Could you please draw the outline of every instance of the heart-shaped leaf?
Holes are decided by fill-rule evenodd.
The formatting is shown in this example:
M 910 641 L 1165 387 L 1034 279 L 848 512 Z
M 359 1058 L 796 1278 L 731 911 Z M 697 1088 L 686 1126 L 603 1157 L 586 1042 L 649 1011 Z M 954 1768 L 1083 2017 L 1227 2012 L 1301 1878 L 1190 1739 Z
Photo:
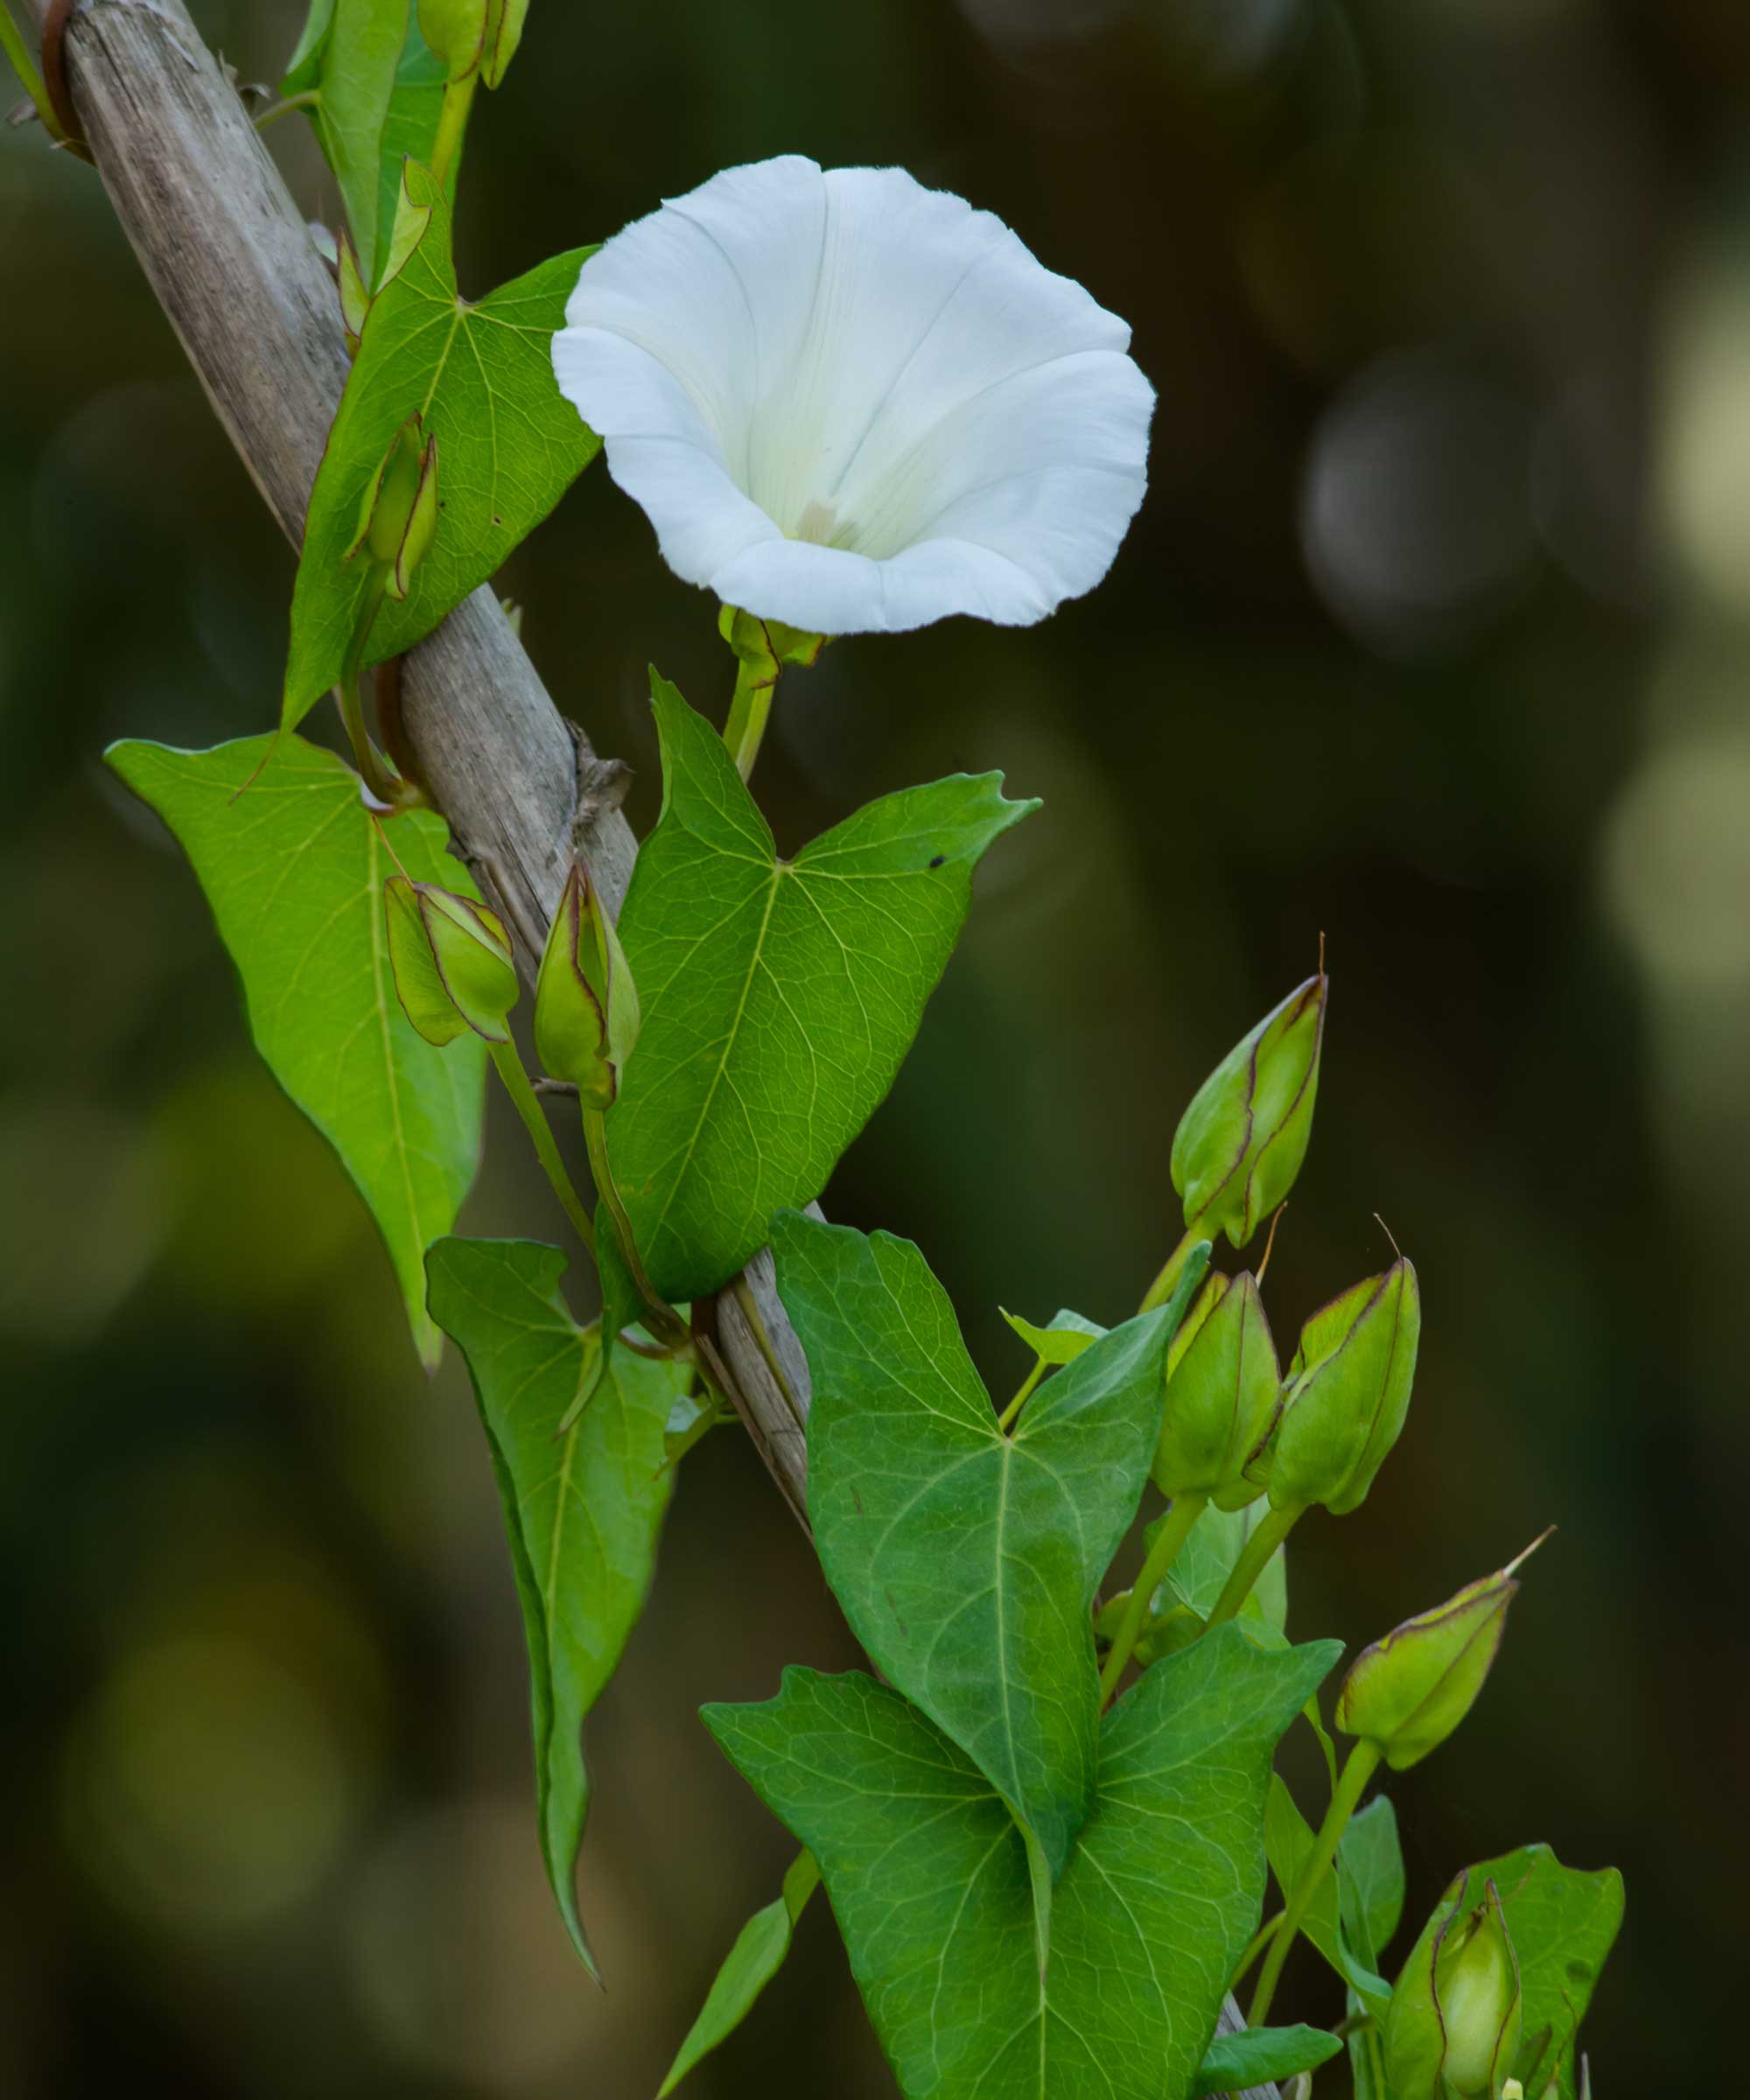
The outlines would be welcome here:
M 1622 1878 L 1614 1868 L 1589 1872 L 1564 1867 L 1548 1845 L 1535 1844 L 1477 1864 L 1455 1878 L 1437 1906 L 1399 1977 L 1398 1990 L 1425 1968 L 1429 1947 L 1441 1922 L 1456 1908 L 1470 1908 L 1482 1901 L 1491 1881 L 1499 1893 L 1520 1976 L 1522 2041 L 1512 2069 L 1529 2094 L 1543 2095 L 1553 2081 L 1563 2100 L 1574 2096 L 1574 2042 L 1600 1971 L 1622 1922 L 1624 1902 Z
M 484 1047 L 472 1034 L 439 1051 L 416 1034 L 397 999 L 388 956 L 382 886 L 396 871 L 382 827 L 365 808 L 356 776 L 334 756 L 294 738 L 256 737 L 196 753 L 136 741 L 112 746 L 107 762 L 164 819 L 186 851 L 241 976 L 255 1043 L 285 1090 L 332 1145 L 372 1211 L 393 1262 L 421 1355 L 435 1365 L 442 1342 L 426 1312 L 423 1257 L 427 1243 L 450 1229 L 478 1165 L 483 1101 Z M 442 821 L 418 812 L 393 820 L 394 850 L 409 876 L 472 894 L 466 875 L 446 852 Z
M 662 819 L 640 852 L 619 928 L 642 1005 L 642 1028 L 609 1125 L 613 1163 L 653 1283 L 671 1302 L 703 1296 L 721 1285 L 763 1246 L 774 1212 L 815 1200 L 843 1152 L 889 1088 L 963 923 L 974 866 L 990 843 L 1037 804 L 1004 801 L 998 775 L 958 776 L 875 801 L 788 861 L 779 860 L 772 834 L 717 734 L 663 679 L 652 676 L 665 780 Z
M 374 662 L 410 648 L 494 571 L 593 458 L 600 444 L 556 389 L 549 347 L 589 248 L 562 254 L 472 304 L 459 298 L 452 253 L 450 207 L 424 167 L 405 163 L 395 241 L 399 264 L 374 299 L 312 493 L 294 594 L 282 725 L 290 729 L 340 677 L 371 584 L 367 554 L 351 558 L 367 494 L 403 424 L 417 411 L 426 439 L 437 439 L 438 524 L 404 602 L 385 601 L 371 626 L 367 660 Z
M 1003 1802 L 976 1766 L 898 1691 L 859 1675 L 830 1677 L 791 1669 L 776 1699 L 761 1705 L 707 1707 L 706 1724 L 765 1802 L 816 1855 L 871 2017 L 907 2100 L 1186 2100 L 1209 2041 L 1229 1975 L 1256 1923 L 1264 1877 L 1259 1828 L 1269 1760 L 1277 1739 L 1340 1653 L 1334 1643 L 1266 1655 L 1229 1625 L 1147 1672 L 1104 1719 L 1097 1796 L 1058 1885 L 1050 1960 L 1042 1975 L 1032 1936 L 1031 1877 L 1025 1844 Z
M 499 1487 L 528 1650 L 541 1848 L 555 1896 L 578 1955 L 595 1971 L 576 1899 L 575 1871 L 591 1791 L 579 1739 L 582 1724 L 619 1662 L 648 1592 L 674 1474 L 665 1462 L 665 1432 L 670 1411 L 690 1382 L 691 1368 L 620 1352 L 589 1403 L 563 1433 L 556 1434 L 598 1362 L 598 1330 L 576 1325 L 559 1295 L 564 1255 L 539 1243 L 444 1239 L 428 1255 L 432 1315 L 466 1354 Z
M 1011 1808 L 1037 1856 L 1042 1932 L 1050 1894 L 1093 1798 L 1098 1729 L 1098 1676 L 1090 1615 L 1096 1589 L 1138 1504 L 1158 1423 L 1167 1348 L 1183 1303 L 1132 1320 L 1096 1342 L 1040 1390 L 1006 1436 L 966 1351 L 949 1302 L 914 1244 L 780 1213 L 772 1230 L 780 1293 L 808 1357 L 814 1394 L 808 1424 L 809 1511 L 824 1572 L 853 1629 L 877 1665 L 974 1760 Z
M 424 160 L 436 137 L 445 75 L 420 34 L 416 6 L 407 0 L 314 0 L 280 92 L 302 102 L 339 187 L 348 228 L 371 283 L 376 283 L 387 256 L 404 158 Z

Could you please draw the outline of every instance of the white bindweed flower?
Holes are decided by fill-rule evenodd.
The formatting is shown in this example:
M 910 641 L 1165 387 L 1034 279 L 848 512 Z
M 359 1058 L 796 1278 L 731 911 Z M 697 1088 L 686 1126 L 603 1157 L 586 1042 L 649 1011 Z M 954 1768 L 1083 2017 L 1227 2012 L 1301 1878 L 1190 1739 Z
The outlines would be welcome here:
M 754 615 L 819 634 L 908 630 L 959 612 L 1011 625 L 1036 621 L 1103 577 L 1143 495 L 1152 390 L 1127 353 L 1130 331 L 1079 285 L 1043 268 L 1001 220 L 895 169 L 822 169 L 791 155 L 724 172 L 612 237 L 584 265 L 552 351 L 558 386 L 604 440 L 612 478 L 646 509 L 673 570 Z

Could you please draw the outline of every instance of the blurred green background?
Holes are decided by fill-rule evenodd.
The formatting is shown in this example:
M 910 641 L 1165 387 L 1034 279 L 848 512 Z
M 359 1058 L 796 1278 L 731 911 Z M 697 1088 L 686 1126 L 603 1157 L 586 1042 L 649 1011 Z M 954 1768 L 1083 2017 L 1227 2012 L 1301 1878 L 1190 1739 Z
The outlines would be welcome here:
M 1750 14 L 1735 0 L 675 0 L 615 9 L 536 0 L 520 62 L 476 115 L 461 211 L 464 284 L 478 290 L 740 161 L 795 148 L 830 162 L 897 162 L 990 208 L 1131 322 L 1158 396 L 1149 499 L 1106 586 L 1034 632 L 954 626 L 841 646 L 784 687 L 761 789 L 791 844 L 873 793 L 957 767 L 998 766 L 1046 808 L 993 854 L 969 932 L 900 1084 L 829 1192 L 835 1216 L 916 1236 L 952 1290 L 993 1385 L 1025 1368 L 994 1307 L 1122 1315 L 1175 1236 L 1166 1161 L 1177 1113 L 1215 1056 L 1329 950 L 1334 989 L 1317 1131 L 1269 1277 L 1278 1335 L 1388 1255 L 1377 1211 L 1419 1264 L 1428 1313 L 1416 1408 L 1366 1508 L 1297 1536 L 1293 1626 L 1360 1643 L 1499 1563 L 1552 1520 L 1486 1697 L 1454 1745 L 1395 1783 L 1418 1918 L 1457 1866 L 1530 1838 L 1628 1876 L 1628 1923 L 1588 2029 L 1600 2100 L 1736 2091 L 1742 2051 L 1721 1991 L 1745 1960 L 1744 1312 L 1750 1187 Z M 0 2091 L 254 2096 L 649 2095 L 741 1918 L 774 1894 L 788 1849 L 694 1721 L 701 1700 L 768 1694 L 784 1660 L 854 1660 L 808 1550 L 738 1432 L 712 1437 L 684 1468 L 656 1598 L 589 1736 L 598 1797 L 583 1869 L 605 1996 L 573 1964 L 536 1862 L 521 1634 L 486 1454 L 458 1367 L 423 1381 L 365 1214 L 247 1046 L 233 979 L 187 872 L 97 761 L 122 732 L 196 746 L 265 727 L 275 712 L 292 564 L 212 417 L 89 173 L 24 130 L 0 131 L 0 1558 L 1 1612 Z M 718 709 L 730 684 L 710 605 L 662 567 L 644 520 L 596 468 L 507 573 L 550 687 L 599 744 L 640 767 L 634 816 L 654 809 L 646 661 Z M 822 1905 L 777 1987 L 690 2090 L 706 2096 L 891 2092 Z M 466 1227 L 560 1235 L 550 1198 L 501 1123 Z M 298 29 L 291 0 L 195 7 L 245 82 L 275 78 Z M 332 190 L 297 120 L 270 136 L 309 214 L 332 216 Z M 1326 1982 L 1303 1955 L 1281 2009 L 1331 2017 Z

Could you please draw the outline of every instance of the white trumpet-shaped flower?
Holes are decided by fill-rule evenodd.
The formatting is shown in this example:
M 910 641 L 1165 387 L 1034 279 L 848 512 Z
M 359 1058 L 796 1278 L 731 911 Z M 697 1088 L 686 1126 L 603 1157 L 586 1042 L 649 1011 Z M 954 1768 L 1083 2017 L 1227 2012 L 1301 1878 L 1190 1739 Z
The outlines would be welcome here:
M 1130 331 L 1075 283 L 1046 270 L 1000 220 L 896 170 L 835 169 L 787 157 L 725 172 L 610 239 L 584 265 L 552 351 L 559 387 L 605 441 L 612 478 L 644 508 L 675 571 L 759 617 L 824 635 L 911 629 L 959 612 L 1011 625 L 1036 621 L 1103 577 L 1143 495 L 1152 390 L 1127 353 Z

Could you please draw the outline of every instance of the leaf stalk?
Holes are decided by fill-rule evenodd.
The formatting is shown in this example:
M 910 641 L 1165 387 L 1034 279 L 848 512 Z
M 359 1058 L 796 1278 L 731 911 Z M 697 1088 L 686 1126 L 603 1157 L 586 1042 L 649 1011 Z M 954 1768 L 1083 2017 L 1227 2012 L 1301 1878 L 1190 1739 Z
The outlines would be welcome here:
M 593 1257 L 597 1247 L 594 1228 L 560 1155 L 551 1128 L 532 1087 L 514 1042 L 487 1043 L 493 1063 L 529 1135 L 541 1164 L 573 1228 Z

